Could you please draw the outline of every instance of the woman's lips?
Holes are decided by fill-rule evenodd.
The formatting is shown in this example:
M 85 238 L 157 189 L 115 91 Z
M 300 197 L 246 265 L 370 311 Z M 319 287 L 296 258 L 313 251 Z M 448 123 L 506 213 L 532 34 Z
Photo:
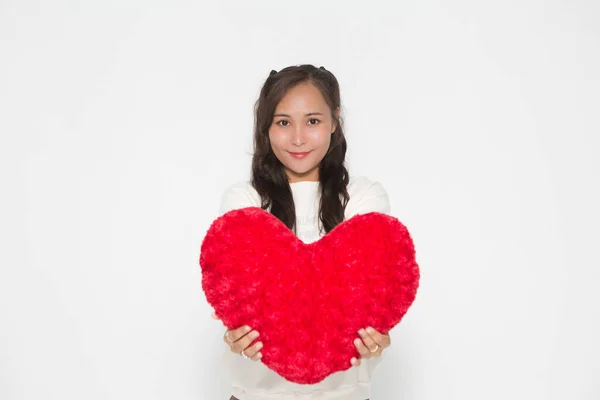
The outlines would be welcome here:
M 293 153 L 295 152 L 290 152 L 291 155 L 296 158 L 303 158 L 311 152 L 301 152 Z

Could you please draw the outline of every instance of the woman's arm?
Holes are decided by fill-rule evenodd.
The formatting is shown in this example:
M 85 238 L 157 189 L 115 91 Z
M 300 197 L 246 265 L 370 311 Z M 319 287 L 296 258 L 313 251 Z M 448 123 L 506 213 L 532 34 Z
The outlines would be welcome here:
M 359 177 L 352 183 L 357 186 L 354 188 L 355 192 L 347 204 L 345 213 L 346 219 L 350 219 L 353 215 L 364 214 L 370 212 L 379 212 L 390 215 L 391 211 L 390 199 L 386 190 L 379 182 L 371 181 L 364 177 Z M 369 326 L 368 329 L 362 329 L 357 339 L 355 339 L 355 346 L 362 357 L 358 359 L 352 358 L 351 364 L 357 366 L 361 364 L 361 360 L 369 360 L 368 370 L 371 374 L 380 361 L 384 349 L 390 346 L 391 342 L 389 334 L 383 334 L 378 332 Z M 372 353 L 369 349 L 375 350 Z
M 258 332 L 247 326 L 243 326 L 230 330 L 226 330 L 223 339 L 233 353 L 239 354 L 244 357 L 257 361 L 263 357 L 260 351 L 262 347 L 262 342 L 254 340 L 260 336 Z M 227 187 L 221 195 L 219 209 L 219 216 L 236 209 L 254 206 L 260 206 L 260 198 L 252 186 L 247 182 L 238 182 Z M 212 318 L 219 320 L 214 312 Z

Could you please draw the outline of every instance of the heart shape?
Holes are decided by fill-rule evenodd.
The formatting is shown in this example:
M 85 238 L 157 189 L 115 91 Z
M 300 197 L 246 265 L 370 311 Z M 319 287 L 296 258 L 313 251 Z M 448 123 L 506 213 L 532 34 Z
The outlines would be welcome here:
M 406 227 L 394 217 L 377 212 L 356 215 L 342 222 L 318 240 L 308 244 L 303 242 L 275 216 L 258 207 L 247 207 L 226 212 L 212 223 L 201 245 L 200 264 L 202 272 L 202 286 L 208 302 L 228 329 L 235 329 L 243 325 L 248 325 L 260 332 L 262 363 L 286 379 L 294 383 L 311 384 L 319 382 L 332 373 L 350 368 L 350 358 L 360 356 L 353 343 L 360 328 L 370 326 L 385 334 L 402 319 L 415 298 L 420 276 L 412 240 Z

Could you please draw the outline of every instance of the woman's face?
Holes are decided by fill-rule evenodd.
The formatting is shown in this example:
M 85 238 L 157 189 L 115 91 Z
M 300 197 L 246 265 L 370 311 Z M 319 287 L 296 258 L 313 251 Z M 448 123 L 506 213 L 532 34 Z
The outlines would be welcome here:
M 303 83 L 289 90 L 276 107 L 272 124 L 269 129 L 269 134 L 272 150 L 284 167 L 290 183 L 301 181 L 315 181 L 319 180 L 318 167 L 320 162 L 328 151 L 331 139 L 331 134 L 335 131 L 336 125 L 331 115 L 330 109 L 320 92 L 313 84 Z

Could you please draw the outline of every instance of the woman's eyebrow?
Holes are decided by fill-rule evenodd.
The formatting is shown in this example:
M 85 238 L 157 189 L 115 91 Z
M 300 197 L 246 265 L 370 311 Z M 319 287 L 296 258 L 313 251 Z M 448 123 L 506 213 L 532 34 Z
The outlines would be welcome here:
M 305 116 L 320 115 L 324 115 L 323 113 L 317 112 L 313 112 L 305 114 Z M 286 117 L 291 118 L 291 116 L 286 114 L 274 114 L 274 117 Z

